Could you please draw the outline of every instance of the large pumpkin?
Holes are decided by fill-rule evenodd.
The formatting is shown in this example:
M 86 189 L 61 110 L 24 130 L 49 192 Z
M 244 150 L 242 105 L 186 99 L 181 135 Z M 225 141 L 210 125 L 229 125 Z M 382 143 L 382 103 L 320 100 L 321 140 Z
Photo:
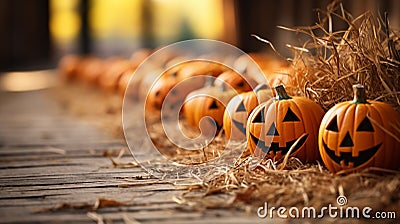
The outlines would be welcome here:
M 365 91 L 363 85 L 354 85 L 354 100 L 340 103 L 331 108 L 326 114 L 323 119 L 319 131 L 319 149 L 323 160 L 327 168 L 332 172 L 337 172 L 341 170 L 353 169 L 358 170 L 371 166 L 398 170 L 400 167 L 400 142 L 394 138 L 400 136 L 399 130 L 394 127 L 400 127 L 400 114 L 387 104 L 381 102 L 370 100 L 366 100 Z
M 263 102 L 265 102 L 273 97 L 272 90 L 268 86 L 264 84 L 260 84 L 252 91 L 242 93 L 232 98 L 229 102 L 224 113 L 223 122 L 223 128 L 227 139 L 231 140 L 238 141 L 246 140 L 246 126 L 247 120 L 249 115 L 256 106 Z
M 224 111 L 226 106 L 231 99 L 235 96 L 237 92 L 233 89 L 227 90 L 222 86 L 208 86 L 192 92 L 186 97 L 185 102 L 183 106 L 183 111 L 188 124 L 192 127 L 202 130 L 204 134 L 208 134 L 212 133 L 216 128 L 217 132 L 222 128 Z M 199 121 L 204 118 L 207 119 L 201 123 Z
M 258 156 L 264 155 L 268 158 L 280 159 L 292 148 L 291 155 L 298 157 L 302 162 L 311 162 L 319 159 L 317 139 L 319 125 L 324 113 L 321 107 L 314 102 L 304 97 L 291 97 L 287 94 L 282 84 L 275 87 L 277 98 L 261 104 L 255 108 L 248 118 L 247 125 L 246 135 L 250 152 Z

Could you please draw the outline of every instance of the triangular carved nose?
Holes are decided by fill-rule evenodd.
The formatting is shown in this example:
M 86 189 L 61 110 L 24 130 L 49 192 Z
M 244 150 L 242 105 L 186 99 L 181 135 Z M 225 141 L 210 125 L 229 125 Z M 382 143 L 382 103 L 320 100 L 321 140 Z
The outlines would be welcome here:
M 350 147 L 354 146 L 353 142 L 349 133 L 350 132 L 347 132 L 340 145 L 340 147 Z
M 273 121 L 266 135 L 269 136 L 279 136 L 279 134 L 277 130 L 274 122 Z

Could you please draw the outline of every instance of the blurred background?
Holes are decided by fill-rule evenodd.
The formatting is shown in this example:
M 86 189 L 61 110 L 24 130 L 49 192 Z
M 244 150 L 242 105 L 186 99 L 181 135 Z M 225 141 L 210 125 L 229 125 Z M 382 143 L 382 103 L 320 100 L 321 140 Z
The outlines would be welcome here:
M 299 38 L 293 33 L 276 28 L 277 24 L 289 27 L 300 26 L 307 26 L 315 24 L 318 18 L 315 9 L 319 8 L 324 9 L 330 1 L 297 0 L 281 0 L 277 1 L 267 0 L 137 0 L 34 0 L 27 1 L 18 0 L 0 0 L 0 72 L 18 70 L 30 70 L 56 67 L 58 61 L 64 54 L 92 54 L 102 57 L 117 55 L 129 57 L 135 50 L 145 47 L 155 48 L 182 40 L 197 38 L 208 38 L 224 41 L 234 45 L 247 52 L 256 52 L 269 50 L 267 46 L 250 35 L 256 34 L 271 41 L 282 54 L 290 57 L 290 51 L 284 47 L 288 43 L 296 44 Z M 400 26 L 400 1 L 394 0 L 368 0 L 348 1 L 342 1 L 346 9 L 356 16 L 368 10 L 378 13 L 388 12 L 391 26 L 397 30 Z

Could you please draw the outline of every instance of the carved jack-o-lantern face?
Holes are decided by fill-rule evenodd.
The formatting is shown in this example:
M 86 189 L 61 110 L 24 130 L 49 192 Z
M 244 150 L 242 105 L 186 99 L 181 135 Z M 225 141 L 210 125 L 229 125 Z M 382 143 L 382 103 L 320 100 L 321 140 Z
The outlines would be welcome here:
M 319 140 L 320 153 L 325 164 L 330 171 L 335 172 L 348 169 L 359 169 L 371 166 L 376 166 L 386 168 L 395 169 L 399 167 L 398 162 L 400 158 L 400 153 L 393 149 L 399 148 L 400 143 L 396 141 L 381 128 L 382 126 L 387 130 L 394 132 L 393 125 L 400 120 L 399 114 L 388 105 L 380 102 L 372 101 L 366 101 L 364 88 L 360 85 L 354 85 L 355 97 L 354 101 L 345 102 L 338 104 L 329 110 L 321 122 Z
M 267 101 L 273 97 L 272 90 L 268 88 L 268 86 L 264 84 L 259 84 L 254 90 L 250 92 L 242 93 L 234 97 L 228 104 L 224 114 L 223 122 L 223 126 L 227 139 L 238 141 L 242 141 L 246 140 L 246 126 L 247 120 L 249 115 L 256 106 L 263 102 Z
M 284 90 L 283 86 L 277 86 L 277 100 L 265 102 L 255 108 L 249 117 L 247 124 L 247 131 L 246 135 L 248 140 L 248 145 L 251 152 L 257 155 L 264 153 L 268 157 L 279 159 L 283 156 L 287 154 L 292 147 L 291 155 L 298 157 L 301 161 L 314 161 L 319 159 L 319 154 L 317 148 L 317 134 L 320 121 L 324 113 L 322 109 L 315 102 L 303 97 L 289 97 Z
M 205 133 L 208 131 L 213 132 L 215 128 L 220 131 L 223 121 L 223 117 L 225 109 L 225 106 L 229 101 L 236 93 L 234 90 L 224 90 L 223 88 L 211 86 L 212 87 L 205 87 L 190 93 L 185 100 L 185 102 L 183 105 L 183 111 L 187 121 L 190 126 L 200 128 Z M 205 117 L 208 121 L 200 126 L 200 120 Z

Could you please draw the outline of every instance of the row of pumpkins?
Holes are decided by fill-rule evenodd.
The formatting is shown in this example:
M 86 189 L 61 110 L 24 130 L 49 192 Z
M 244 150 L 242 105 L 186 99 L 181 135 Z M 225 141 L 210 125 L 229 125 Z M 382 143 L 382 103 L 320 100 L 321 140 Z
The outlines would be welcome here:
M 164 72 L 159 80 L 151 87 L 146 100 L 146 108 L 150 110 L 159 110 L 164 106 L 181 106 L 188 125 L 201 130 L 204 135 L 209 131 L 214 134 L 212 126 L 224 131 L 226 138 L 230 140 L 247 141 L 248 148 L 252 154 L 269 158 L 278 159 L 289 153 L 304 162 L 314 162 L 321 159 L 329 170 L 335 173 L 342 170 L 359 170 L 368 167 L 378 167 L 396 170 L 400 169 L 400 142 L 399 138 L 400 114 L 389 105 L 385 103 L 366 99 L 365 88 L 358 84 L 353 86 L 355 100 L 338 104 L 325 113 L 323 109 L 313 101 L 307 98 L 298 96 L 289 96 L 284 85 L 275 85 L 273 91 L 269 86 L 278 80 L 288 86 L 293 85 L 293 80 L 285 79 L 286 75 L 272 77 L 267 72 L 266 79 L 267 83 L 257 85 L 256 79 L 248 74 L 241 75 L 232 70 L 226 70 L 218 64 L 201 64 L 206 62 L 191 62 L 190 63 Z M 178 83 L 195 76 L 201 76 L 181 86 Z M 213 76 L 217 78 L 207 84 L 207 78 L 200 75 Z M 197 72 L 183 72 L 187 66 Z M 205 117 L 212 122 L 201 123 Z M 198 89 L 192 92 L 188 86 Z
M 371 166 L 399 170 L 400 142 L 398 134 L 400 118 L 400 114 L 390 106 L 381 102 L 366 100 L 364 86 L 354 85 L 354 100 L 338 104 L 325 113 L 319 105 L 305 97 L 289 96 L 281 82 L 289 88 L 297 84 L 283 73 L 290 73 L 290 67 L 281 62 L 251 53 L 251 58 L 257 62 L 266 78 L 266 83 L 258 85 L 260 81 L 256 71 L 250 67 L 246 57 L 236 59 L 234 71 L 220 64 L 206 61 L 192 61 L 183 63 L 164 71 L 156 82 L 151 78 L 141 80 L 135 84 L 133 95 L 146 100 L 145 105 L 147 110 L 159 111 L 165 105 L 182 107 L 184 116 L 191 127 L 198 128 L 203 117 L 210 117 L 218 130 L 223 129 L 226 137 L 231 140 L 247 140 L 249 150 L 252 154 L 278 159 L 289 153 L 304 162 L 313 162 L 322 159 L 328 169 L 332 172 L 349 169 L 361 169 Z M 62 59 L 59 67 L 62 74 L 69 79 L 76 78 L 98 85 L 108 90 L 124 93 L 136 68 L 151 52 L 145 49 L 134 53 L 129 60 L 112 58 L 106 60 L 90 57 L 69 56 Z M 173 57 L 162 62 L 166 68 Z M 149 92 L 140 91 L 141 88 L 149 89 Z M 205 126 L 202 131 L 212 130 Z M 273 90 L 268 86 L 274 86 Z

